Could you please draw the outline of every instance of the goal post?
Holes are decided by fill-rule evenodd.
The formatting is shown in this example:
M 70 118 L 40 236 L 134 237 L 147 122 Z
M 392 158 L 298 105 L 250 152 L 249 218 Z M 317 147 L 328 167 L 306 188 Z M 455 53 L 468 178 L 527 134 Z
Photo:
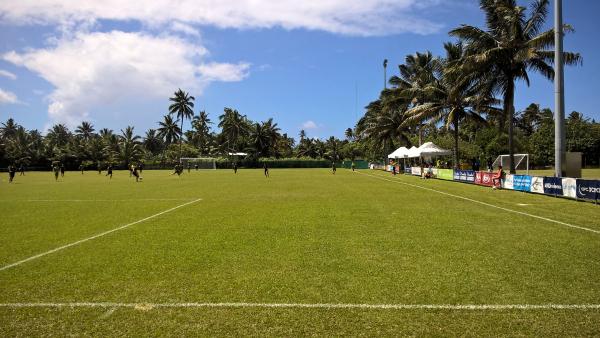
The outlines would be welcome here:
M 191 158 L 185 157 L 180 159 L 182 164 L 185 168 L 191 167 L 193 169 L 205 169 L 216 170 L 216 159 L 214 158 L 205 157 L 199 158 Z
M 529 174 L 529 154 L 514 154 L 515 166 L 515 170 L 526 170 L 527 174 Z M 504 168 L 510 168 L 510 155 L 506 154 L 498 156 L 491 166 L 494 168 L 498 168 L 500 165 Z

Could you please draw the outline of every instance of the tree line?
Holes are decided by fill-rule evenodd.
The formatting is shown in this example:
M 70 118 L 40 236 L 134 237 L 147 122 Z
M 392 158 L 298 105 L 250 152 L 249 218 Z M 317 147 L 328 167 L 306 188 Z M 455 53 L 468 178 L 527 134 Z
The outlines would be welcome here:
M 516 0 L 480 0 L 480 6 L 485 16 L 485 27 L 462 25 L 448 32 L 456 41 L 444 43 L 445 56 L 434 56 L 428 51 L 406 56 L 404 64 L 399 65 L 397 74 L 389 79 L 390 88 L 382 90 L 377 100 L 370 103 L 356 127 L 357 138 L 365 142 L 372 157 L 383 158 L 396 147 L 422 144 L 423 139 L 435 141 L 454 150 L 453 165 L 457 168 L 461 162 L 476 157 L 494 157 L 500 154 L 511 154 L 510 172 L 514 172 L 514 152 L 530 153 L 536 165 L 548 165 L 553 161 L 554 144 L 547 141 L 554 135 L 549 127 L 552 121 L 551 111 L 534 104 L 519 113 L 514 110 L 515 82 L 522 81 L 529 85 L 531 72 L 539 73 L 550 80 L 554 79 L 554 29 L 542 31 L 548 12 L 549 0 L 529 1 L 529 7 L 519 6 Z M 582 151 L 588 164 L 598 164 L 598 124 L 575 112 L 568 118 L 567 151 Z M 564 52 L 564 62 L 568 65 L 578 65 L 583 60 L 578 53 Z M 564 25 L 564 32 L 573 32 L 572 26 Z M 384 60 L 384 71 L 388 61 Z

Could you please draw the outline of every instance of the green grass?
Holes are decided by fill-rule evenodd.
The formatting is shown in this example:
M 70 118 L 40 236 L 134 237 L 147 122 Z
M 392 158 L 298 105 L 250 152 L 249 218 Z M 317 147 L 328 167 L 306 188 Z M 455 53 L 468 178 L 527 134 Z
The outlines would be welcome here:
M 600 206 L 589 203 L 436 180 L 423 181 L 411 176 L 391 176 L 382 172 L 338 170 L 337 176 L 320 169 L 273 169 L 268 180 L 257 170 L 192 172 L 179 178 L 164 171 L 145 171 L 143 182 L 137 184 L 124 172 L 116 172 L 112 181 L 91 171 L 82 175 L 70 172 L 57 183 L 49 173 L 28 173 L 10 185 L 3 176 L 0 191 L 0 267 L 146 217 L 201 197 L 200 201 L 105 236 L 0 271 L 0 303 L 79 302 L 158 303 L 195 302 L 423 304 L 600 304 L 600 234 L 509 212 L 398 183 L 409 183 L 600 231 Z M 105 336 L 260 335 L 354 335 L 531 336 L 600 335 L 600 309 L 576 310 L 436 310 L 252 308 L 26 308 L 0 307 L 0 336 L 81 335 Z

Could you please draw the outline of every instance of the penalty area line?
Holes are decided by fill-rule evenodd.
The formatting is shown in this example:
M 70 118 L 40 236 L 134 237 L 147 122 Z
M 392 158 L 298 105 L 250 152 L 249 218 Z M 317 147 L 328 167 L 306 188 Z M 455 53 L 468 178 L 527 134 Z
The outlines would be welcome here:
M 426 187 L 419 185 L 404 182 L 397 180 L 393 180 L 383 177 L 379 175 L 375 175 L 363 173 L 356 171 L 356 173 L 370 177 L 391 182 L 408 186 L 433 192 L 453 197 L 486 206 L 509 212 L 542 220 L 553 223 L 569 227 L 594 233 L 600 234 L 600 230 L 593 229 L 571 224 L 541 216 L 536 215 L 521 211 L 511 209 L 480 201 L 466 197 L 449 193 Z
M 233 302 L 215 303 L 199 303 L 195 302 L 185 303 L 130 303 L 108 302 L 73 302 L 69 303 L 0 303 L 0 308 L 131 308 L 146 311 L 154 309 L 167 308 L 281 308 L 304 309 L 349 309 L 402 310 L 469 310 L 474 311 L 497 310 L 600 310 L 600 304 L 483 304 L 357 304 L 335 303 L 317 303 L 313 304 L 307 303 L 237 303 Z
M 53 249 L 30 257 L 5 266 L 0 267 L 0 271 L 2 271 L 45 256 L 80 244 L 109 234 L 118 231 L 125 229 L 133 225 L 141 223 L 178 209 L 197 202 L 203 200 L 199 198 L 179 205 L 133 222 L 129 223 L 107 231 L 102 232 L 98 234 L 61 246 Z

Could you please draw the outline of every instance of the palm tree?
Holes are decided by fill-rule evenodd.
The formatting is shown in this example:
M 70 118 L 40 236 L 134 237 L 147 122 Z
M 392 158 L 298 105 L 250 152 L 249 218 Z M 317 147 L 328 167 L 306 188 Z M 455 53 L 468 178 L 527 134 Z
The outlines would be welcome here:
M 144 148 L 148 151 L 154 155 L 158 154 L 163 148 L 163 142 L 161 138 L 157 135 L 157 131 L 154 129 L 149 129 L 148 131 L 147 129 L 143 142 Z
M 485 92 L 481 89 L 473 76 L 466 76 L 451 69 L 460 63 L 463 53 L 463 46 L 460 42 L 456 44 L 450 43 L 445 43 L 446 58 L 441 61 L 446 71 L 442 72 L 440 76 L 423 88 L 415 90 L 416 96 L 424 98 L 425 102 L 410 109 L 407 113 L 408 117 L 406 122 L 418 121 L 420 123 L 435 123 L 444 122 L 445 128 L 449 130 L 453 126 L 454 146 L 454 167 L 459 168 L 459 122 L 469 120 L 485 125 L 485 119 L 481 117 L 480 112 L 493 112 L 498 110 L 493 105 L 497 103 L 490 92 Z
M 181 161 L 181 155 L 183 138 L 182 136 L 183 128 L 183 124 L 185 119 L 191 119 L 194 115 L 193 111 L 195 98 L 182 90 L 178 89 L 174 94 L 175 96 L 168 99 L 173 102 L 169 107 L 169 113 L 177 116 L 178 120 L 181 120 L 181 127 L 179 131 L 180 136 L 179 139 L 179 156 Z
M 93 135 L 94 129 L 92 124 L 88 122 L 84 121 L 75 129 L 75 134 L 77 135 L 86 141 Z
M 141 147 L 140 136 L 134 134 L 134 127 L 128 126 L 125 130 L 121 130 L 121 134 L 119 137 L 119 150 L 121 160 L 123 160 L 128 167 L 130 163 L 137 161 L 141 157 L 142 151 Z
M 354 133 L 352 128 L 347 128 L 345 131 L 345 136 L 348 141 L 351 141 L 354 137 Z
M 212 122 L 209 117 L 205 111 L 201 111 L 198 116 L 194 116 L 192 120 L 192 127 L 194 130 L 194 144 L 196 144 L 200 150 L 201 154 L 204 154 L 208 152 L 210 135 L 210 125 Z
M 177 124 L 178 120 L 173 120 L 172 115 L 165 115 L 163 122 L 158 122 L 159 126 L 157 136 L 162 139 L 167 147 L 178 140 L 180 139 L 181 130 Z
M 441 71 L 441 64 L 439 59 L 434 57 L 430 51 L 423 53 L 418 52 L 413 55 L 407 55 L 405 59 L 405 63 L 399 66 L 400 75 L 391 77 L 390 82 L 394 87 L 387 96 L 387 102 L 394 104 L 405 104 L 407 99 L 412 108 L 424 103 L 425 98 L 422 93 L 425 87 L 435 80 L 435 75 Z M 418 125 L 419 141 L 420 146 L 422 143 L 422 128 Z M 401 102 L 394 102 L 398 100 Z
M 238 111 L 229 108 L 225 108 L 223 114 L 219 118 L 220 121 L 218 126 L 222 129 L 222 134 L 224 134 L 229 150 L 238 150 L 241 144 L 241 138 L 248 136 L 249 132 L 249 124 L 247 118 L 239 113 Z
M 0 138 L 5 139 L 11 138 L 11 137 L 15 135 L 19 126 L 12 118 L 9 118 L 4 124 L 3 122 L 0 128 Z
M 514 160 L 514 144 L 513 139 L 515 82 L 522 79 L 529 85 L 528 70 L 533 70 L 552 80 L 554 76 L 554 70 L 551 65 L 554 60 L 554 53 L 551 49 L 554 45 L 554 28 L 540 33 L 547 15 L 549 0 L 537 0 L 532 2 L 529 11 L 524 7 L 518 6 L 516 0 L 480 0 L 480 7 L 485 13 L 487 31 L 474 26 L 464 25 L 450 31 L 450 35 L 457 37 L 466 43 L 466 55 L 461 72 L 476 72 L 478 78 L 501 93 L 503 97 L 503 112 L 504 120 L 508 122 L 510 165 L 510 172 L 515 173 Z M 579 54 L 564 52 L 564 62 L 569 65 L 578 63 L 582 60 Z M 565 24 L 565 31 L 572 31 L 571 27 Z

